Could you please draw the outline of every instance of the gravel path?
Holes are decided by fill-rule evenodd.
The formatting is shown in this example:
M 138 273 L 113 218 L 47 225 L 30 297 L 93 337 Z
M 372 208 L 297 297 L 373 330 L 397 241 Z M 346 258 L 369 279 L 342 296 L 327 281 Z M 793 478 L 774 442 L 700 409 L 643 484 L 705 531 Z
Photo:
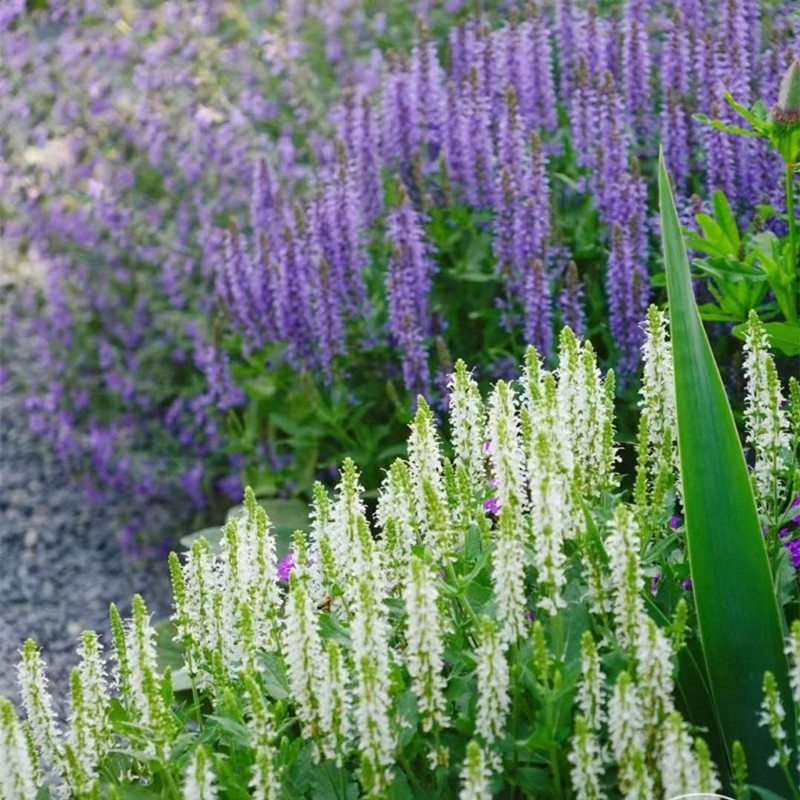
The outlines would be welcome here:
M 88 628 L 101 631 L 108 645 L 108 604 L 115 601 L 124 615 L 129 613 L 132 593 L 141 592 L 155 618 L 162 618 L 169 613 L 171 592 L 166 561 L 137 563 L 125 558 L 119 544 L 118 504 L 128 504 L 155 529 L 166 528 L 168 509 L 142 507 L 142 501 L 117 496 L 115 512 L 87 503 L 73 487 L 43 443 L 29 432 L 18 393 L 7 385 L 0 388 L 0 694 L 16 699 L 15 668 L 19 649 L 26 638 L 33 637 L 42 648 L 55 696 L 65 696 L 69 671 L 76 661 L 74 649 L 79 632 Z M 0 320 L 0 363 L 13 373 L 20 368 L 35 369 L 36 358 L 25 358 L 25 346 L 8 333 Z

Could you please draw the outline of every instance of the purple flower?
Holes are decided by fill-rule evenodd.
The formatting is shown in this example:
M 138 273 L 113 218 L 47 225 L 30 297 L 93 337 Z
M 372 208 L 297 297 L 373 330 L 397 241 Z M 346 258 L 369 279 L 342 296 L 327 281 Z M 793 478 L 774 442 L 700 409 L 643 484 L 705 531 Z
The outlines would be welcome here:
M 295 566 L 293 555 L 290 553 L 279 562 L 277 566 L 277 575 L 279 580 L 288 583 L 290 574 L 294 570 Z
M 651 593 L 654 597 L 657 593 L 659 584 L 662 578 L 662 574 L 660 573 L 651 579 Z
M 669 524 L 671 529 L 676 530 L 680 525 L 682 521 L 682 517 L 677 514 L 673 514 L 670 518 Z
M 790 554 L 792 565 L 796 569 L 800 569 L 800 538 L 797 538 L 785 543 L 784 545 Z
M 497 516 L 500 514 L 501 507 L 499 501 L 496 497 L 491 497 L 484 500 L 483 504 L 484 508 L 488 510 L 492 515 Z
M 683 580 L 681 584 L 681 585 L 683 589 L 688 591 L 688 590 L 692 589 L 693 583 L 691 578 L 686 578 L 688 579 Z

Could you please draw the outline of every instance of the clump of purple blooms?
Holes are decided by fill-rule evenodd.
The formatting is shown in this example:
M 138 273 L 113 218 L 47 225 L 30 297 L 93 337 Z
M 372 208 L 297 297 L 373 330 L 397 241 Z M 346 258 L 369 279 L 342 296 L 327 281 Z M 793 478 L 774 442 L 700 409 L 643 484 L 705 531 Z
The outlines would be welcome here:
M 606 257 L 604 296 L 618 371 L 632 375 L 638 366 L 642 321 L 650 295 L 651 206 L 640 167 L 662 141 L 678 193 L 723 189 L 744 219 L 763 201 L 782 209 L 780 166 L 759 139 L 731 138 L 694 120 L 695 111 L 733 120 L 722 95 L 727 88 L 741 102 L 773 97 L 796 44 L 789 11 L 747 0 L 730 0 L 714 8 L 689 0 L 666 6 L 632 0 L 606 14 L 593 2 L 557 1 L 553 9 L 537 0 L 517 5 L 500 21 L 488 13 L 470 16 L 437 39 L 423 20 L 408 52 L 383 53 L 368 42 L 383 26 L 380 15 L 352 34 L 352 3 L 323 4 L 327 56 L 346 89 L 327 116 L 307 96 L 301 4 L 273 2 L 236 32 L 221 3 L 162 0 L 130 16 L 106 0 L 86 0 L 81 4 L 51 3 L 49 20 L 13 3 L 0 16 L 4 61 L 0 69 L 0 108 L 9 123 L 0 135 L 5 228 L 45 268 L 42 291 L 26 300 L 32 329 L 42 346 L 42 381 L 30 389 L 28 408 L 32 423 L 76 471 L 92 473 L 87 490 L 133 482 L 139 491 L 152 491 L 154 473 L 176 471 L 192 500 L 202 500 L 203 471 L 226 444 L 225 414 L 246 402 L 235 371 L 242 354 L 319 376 L 324 386 L 347 373 L 348 355 L 379 340 L 393 349 L 409 393 L 432 396 L 436 336 L 455 358 L 462 355 L 432 301 L 442 271 L 428 227 L 433 208 L 467 207 L 490 237 L 495 290 L 505 327 L 548 356 L 557 320 L 583 331 L 587 314 L 578 238 L 566 239 L 564 217 L 588 201 Z M 288 9 L 281 29 L 272 15 Z

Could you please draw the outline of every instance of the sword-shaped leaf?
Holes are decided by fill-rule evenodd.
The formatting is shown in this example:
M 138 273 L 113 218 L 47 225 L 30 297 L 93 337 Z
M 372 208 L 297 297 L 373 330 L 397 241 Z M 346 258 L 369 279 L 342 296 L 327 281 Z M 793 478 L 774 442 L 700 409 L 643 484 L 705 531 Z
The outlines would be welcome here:
M 661 223 L 671 323 L 680 461 L 687 532 L 687 545 L 703 653 L 719 724 L 728 752 L 736 738 L 745 746 L 752 783 L 779 791 L 787 790 L 781 771 L 766 764 L 775 749 L 766 729 L 758 725 L 764 673 L 771 670 L 778 682 L 788 716 L 786 729 L 793 740 L 795 731 L 782 624 L 749 476 L 728 399 L 696 306 L 684 242 L 662 153 L 659 163 L 659 190 Z

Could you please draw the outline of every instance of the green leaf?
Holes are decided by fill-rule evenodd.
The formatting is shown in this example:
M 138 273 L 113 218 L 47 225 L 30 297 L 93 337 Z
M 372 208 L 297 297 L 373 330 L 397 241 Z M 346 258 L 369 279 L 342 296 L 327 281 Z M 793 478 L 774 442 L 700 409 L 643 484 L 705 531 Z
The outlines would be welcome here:
M 770 346 L 781 351 L 788 356 L 800 355 L 800 327 L 797 323 L 781 322 L 773 322 L 763 324 L 770 338 Z M 743 340 L 747 326 L 745 322 L 733 328 L 734 335 Z
M 795 728 L 780 615 L 773 589 L 772 576 L 745 461 L 726 393 L 695 303 L 685 247 L 662 153 L 659 165 L 659 199 L 671 322 L 680 461 L 687 532 L 687 545 L 704 659 L 719 724 L 728 749 L 737 738 L 744 744 L 754 781 L 786 793 L 785 779 L 778 770 L 766 765 L 775 748 L 767 731 L 757 724 L 764 672 L 771 670 L 778 681 L 789 716 L 787 724 L 793 748 Z

